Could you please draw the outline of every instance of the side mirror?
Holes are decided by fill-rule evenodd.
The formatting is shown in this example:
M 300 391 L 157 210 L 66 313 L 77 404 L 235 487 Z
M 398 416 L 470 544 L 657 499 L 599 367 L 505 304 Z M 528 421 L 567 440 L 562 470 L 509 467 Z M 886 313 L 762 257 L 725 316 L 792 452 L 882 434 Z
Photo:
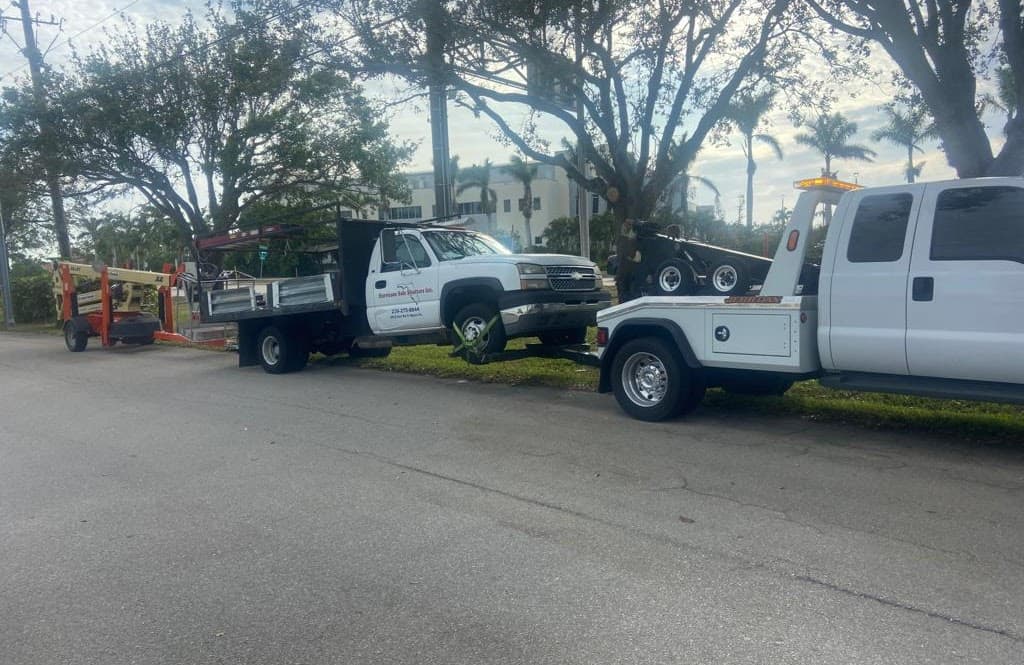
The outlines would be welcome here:
M 394 229 L 383 229 L 380 234 L 382 263 L 387 264 L 397 263 L 396 238 L 396 233 Z

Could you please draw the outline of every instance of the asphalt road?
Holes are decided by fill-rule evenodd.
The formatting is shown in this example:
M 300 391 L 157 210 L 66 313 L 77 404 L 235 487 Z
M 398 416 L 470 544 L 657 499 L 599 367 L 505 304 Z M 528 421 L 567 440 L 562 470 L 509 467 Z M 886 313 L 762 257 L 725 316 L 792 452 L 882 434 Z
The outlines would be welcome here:
M 232 355 L 162 347 L 67 353 L 59 337 L 0 334 L 0 664 L 79 663 L 268 664 L 715 663 L 985 663 L 1024 663 L 1024 445 L 995 447 L 704 409 L 687 421 L 648 425 L 627 419 L 608 396 L 543 389 L 494 386 L 359 370 L 337 363 L 319 363 L 298 375 L 268 376 L 257 368 L 237 369 Z

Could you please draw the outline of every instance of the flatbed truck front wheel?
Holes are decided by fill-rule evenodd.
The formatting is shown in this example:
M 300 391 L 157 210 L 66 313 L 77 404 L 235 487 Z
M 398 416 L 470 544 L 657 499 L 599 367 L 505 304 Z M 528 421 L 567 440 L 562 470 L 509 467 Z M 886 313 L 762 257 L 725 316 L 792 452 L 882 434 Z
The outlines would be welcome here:
M 309 355 L 309 348 L 303 335 L 298 331 L 271 325 L 263 328 L 260 332 L 257 339 L 257 352 L 261 365 L 266 372 L 273 374 L 280 374 L 300 370 L 307 364 Z
M 674 348 L 665 340 L 655 337 L 644 337 L 628 341 L 617 350 L 612 362 L 611 377 L 613 392 L 621 408 L 634 418 L 646 421 L 659 421 L 692 412 L 704 397 L 705 385 L 702 374 L 688 367 Z

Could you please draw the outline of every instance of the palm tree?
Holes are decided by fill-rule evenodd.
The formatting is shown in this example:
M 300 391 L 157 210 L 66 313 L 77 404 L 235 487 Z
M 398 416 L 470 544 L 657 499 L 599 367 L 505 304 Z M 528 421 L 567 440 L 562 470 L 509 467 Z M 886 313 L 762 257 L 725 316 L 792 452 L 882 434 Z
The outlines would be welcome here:
M 490 181 L 492 166 L 490 159 L 485 159 L 482 165 L 475 165 L 461 170 L 456 194 L 460 194 L 469 189 L 480 188 L 480 200 L 482 212 L 486 215 L 488 232 L 493 232 L 494 228 L 493 219 L 493 214 L 496 209 L 497 196 L 495 192 L 490 186 Z
M 459 179 L 460 169 L 458 155 L 452 155 L 449 160 L 447 175 L 449 186 L 449 191 L 450 203 L 455 209 L 449 211 L 449 215 L 457 213 L 456 196 L 456 187 Z M 439 210 L 436 214 L 440 214 Z
M 536 177 L 538 168 L 536 164 L 530 165 L 518 156 L 512 156 L 508 166 L 502 167 L 502 171 L 511 175 L 523 185 L 524 196 L 520 207 L 524 220 L 524 226 L 527 247 L 533 244 L 533 238 L 531 224 L 533 205 L 532 180 Z
M 762 118 L 772 106 L 773 96 L 772 92 L 763 92 L 759 94 L 740 94 L 731 105 L 728 115 L 743 137 L 743 152 L 747 159 L 746 204 L 746 222 L 748 228 L 752 227 L 753 205 L 753 178 L 757 168 L 753 156 L 754 142 L 758 141 L 769 146 L 779 160 L 783 160 L 783 154 L 777 139 L 768 134 L 756 132 Z
M 838 112 L 831 114 L 822 114 L 812 123 L 804 124 L 811 132 L 797 134 L 794 139 L 799 143 L 814 148 L 825 157 L 824 177 L 837 177 L 832 170 L 832 159 L 851 159 L 863 161 L 873 161 L 872 157 L 877 154 L 865 146 L 847 143 L 857 133 L 857 124 L 849 121 Z M 824 223 L 827 227 L 831 220 L 831 205 L 825 204 L 823 210 Z
M 813 148 L 820 152 L 825 158 L 825 167 L 823 174 L 829 177 L 835 177 L 832 167 L 832 159 L 851 159 L 871 162 L 876 153 L 865 146 L 846 143 L 857 133 L 857 124 L 849 121 L 839 113 L 821 115 L 812 123 L 804 124 L 811 132 L 797 134 L 794 139 L 799 143 Z
M 907 162 L 905 170 L 905 176 L 908 183 L 913 183 L 923 167 L 924 163 L 914 164 L 914 151 L 923 152 L 920 143 L 925 139 L 934 135 L 935 131 L 933 126 L 927 122 L 927 112 L 921 107 L 910 108 L 904 113 L 890 102 L 881 108 L 888 117 L 888 123 L 874 132 L 871 137 L 873 141 L 887 141 L 899 147 L 905 148 L 907 152 Z
M 716 209 L 719 205 L 721 194 L 714 182 L 709 179 L 702 176 L 690 174 L 684 171 L 679 177 L 679 183 L 681 199 L 681 217 L 684 234 L 690 237 L 694 235 L 696 229 L 689 216 L 689 203 L 690 197 L 691 181 L 702 185 L 714 193 Z

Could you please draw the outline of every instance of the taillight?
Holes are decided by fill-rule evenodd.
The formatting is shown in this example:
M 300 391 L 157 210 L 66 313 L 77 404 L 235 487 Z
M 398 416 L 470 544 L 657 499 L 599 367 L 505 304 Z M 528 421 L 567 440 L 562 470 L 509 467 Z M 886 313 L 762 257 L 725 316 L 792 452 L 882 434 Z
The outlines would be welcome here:
M 602 347 L 607 345 L 608 341 L 608 329 L 604 327 L 599 327 L 597 330 L 597 335 L 596 342 L 598 346 Z

